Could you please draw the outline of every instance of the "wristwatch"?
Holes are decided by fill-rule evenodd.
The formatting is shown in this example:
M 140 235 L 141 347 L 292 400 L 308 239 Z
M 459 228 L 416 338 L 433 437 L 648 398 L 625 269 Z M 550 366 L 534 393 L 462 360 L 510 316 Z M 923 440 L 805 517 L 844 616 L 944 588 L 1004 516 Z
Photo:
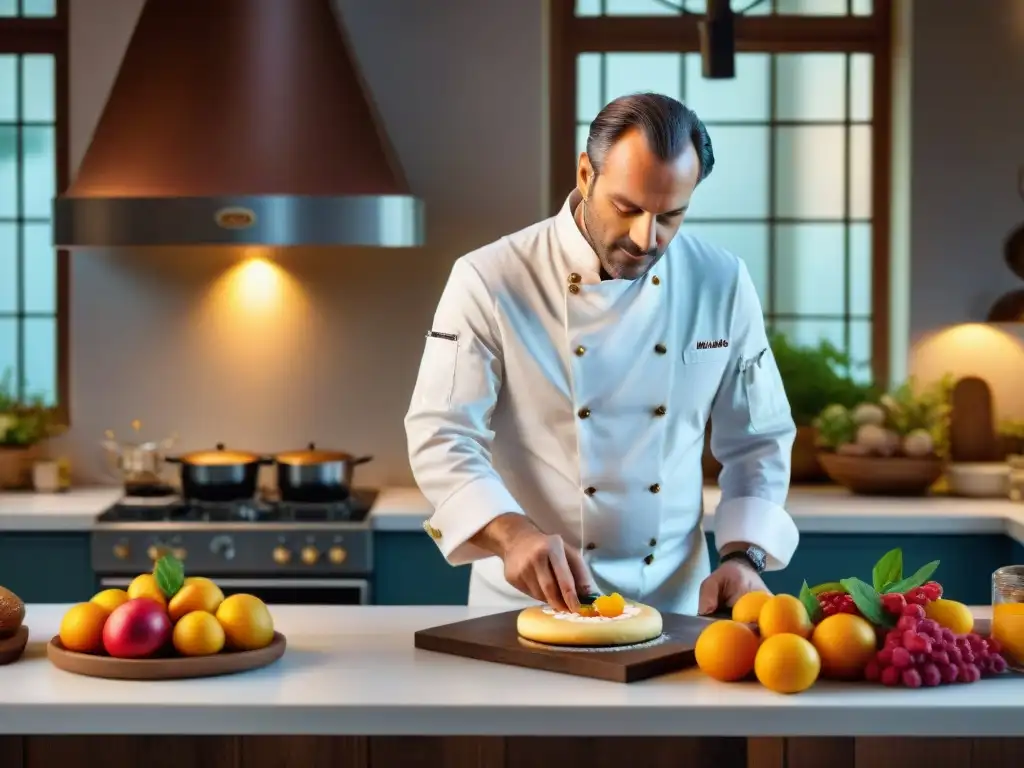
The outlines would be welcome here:
M 767 557 L 765 551 L 759 547 L 751 546 L 743 550 L 740 550 L 728 553 L 720 558 L 719 565 L 733 559 L 741 559 L 745 561 L 759 574 L 764 573 L 766 566 Z

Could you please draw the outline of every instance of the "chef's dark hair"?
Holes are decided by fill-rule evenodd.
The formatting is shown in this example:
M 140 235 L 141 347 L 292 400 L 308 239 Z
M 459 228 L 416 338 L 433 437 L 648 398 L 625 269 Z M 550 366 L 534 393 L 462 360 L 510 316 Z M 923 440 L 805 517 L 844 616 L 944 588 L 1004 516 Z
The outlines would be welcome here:
M 591 122 L 586 151 L 596 175 L 600 175 L 605 157 L 615 143 L 630 129 L 637 128 L 642 131 L 655 155 L 663 161 L 675 160 L 692 142 L 700 161 L 700 181 L 708 177 L 714 167 L 714 155 L 711 140 L 706 128 L 695 112 L 673 98 L 658 93 L 637 93 L 619 97 L 607 104 Z

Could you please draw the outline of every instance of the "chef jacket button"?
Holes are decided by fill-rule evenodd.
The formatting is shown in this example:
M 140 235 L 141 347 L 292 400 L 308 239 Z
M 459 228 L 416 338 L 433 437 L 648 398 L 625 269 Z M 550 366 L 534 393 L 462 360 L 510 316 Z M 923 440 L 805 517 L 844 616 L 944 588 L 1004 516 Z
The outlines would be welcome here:
M 581 276 L 577 273 L 571 273 L 569 276 L 569 282 L 575 284 L 581 282 Z
M 576 284 L 574 283 L 569 285 L 568 289 L 570 293 L 575 294 L 579 293 L 580 287 Z
M 660 278 L 656 275 L 654 275 L 651 280 L 652 284 L 657 285 L 659 285 L 661 281 L 660 282 Z
M 579 418 L 584 419 L 588 418 L 591 414 L 591 410 L 586 407 L 582 407 L 584 408 L 579 409 L 578 414 Z
M 576 347 L 574 351 L 577 356 L 582 356 L 585 354 L 586 350 L 587 349 L 583 346 L 581 345 Z
M 663 344 L 659 343 L 655 345 L 654 350 L 657 354 L 662 355 L 667 353 L 667 347 Z
M 651 538 L 649 542 L 649 546 L 654 547 L 656 546 L 657 542 L 656 538 Z
M 585 488 L 584 493 L 588 496 L 592 496 L 596 493 L 596 489 L 592 486 Z
M 644 559 L 644 563 L 648 565 L 650 565 L 654 560 L 654 555 L 652 554 L 648 554 Z
M 660 492 L 661 488 L 659 483 L 653 483 L 649 488 L 650 492 L 655 494 Z
M 658 405 L 654 410 L 654 415 L 659 416 L 664 416 L 667 412 L 667 408 L 663 405 Z
M 586 544 L 586 550 L 592 550 L 596 549 L 596 544 L 592 542 Z

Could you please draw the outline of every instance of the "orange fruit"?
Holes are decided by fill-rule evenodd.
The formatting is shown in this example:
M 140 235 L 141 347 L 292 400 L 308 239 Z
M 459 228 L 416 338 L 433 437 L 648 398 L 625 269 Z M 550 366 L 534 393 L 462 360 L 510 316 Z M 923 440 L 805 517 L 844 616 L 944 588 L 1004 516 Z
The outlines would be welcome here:
M 171 599 L 168 605 L 168 612 L 172 622 L 176 622 L 186 614 L 196 611 L 202 611 L 214 615 L 224 599 L 223 591 L 211 580 L 204 577 L 190 577 L 185 579 L 182 587 Z
M 809 638 L 813 630 L 813 625 L 809 616 L 801 601 L 792 595 L 780 594 L 769 598 L 763 605 L 759 614 L 758 624 L 761 637 L 766 638 L 779 634 L 794 634 L 804 638 Z
M 739 680 L 747 676 L 753 669 L 760 640 L 750 627 L 745 624 L 728 620 L 720 620 L 714 622 L 705 628 L 698 637 L 695 647 L 695 657 L 698 667 L 709 676 L 719 681 L 728 682 Z
M 92 602 L 85 602 L 73 606 L 67 611 L 62 619 L 59 630 L 59 637 L 62 644 L 67 650 L 82 653 L 99 653 L 103 648 L 103 629 L 110 612 L 102 606 Z
M 765 591 L 754 591 L 743 595 L 735 603 L 732 610 L 732 619 L 737 622 L 752 623 L 756 624 L 759 620 L 760 612 L 765 603 L 772 597 L 771 594 Z
M 624 611 L 625 605 L 625 599 L 618 593 L 614 593 L 610 595 L 602 595 L 594 600 L 593 606 L 599 615 L 610 618 L 621 615 Z
M 204 611 L 192 611 L 181 617 L 175 625 L 172 636 L 172 641 L 175 649 L 184 656 L 199 656 L 212 655 L 220 652 L 225 645 L 226 639 L 224 630 L 214 615 Z
M 216 612 L 216 618 L 224 630 L 228 647 L 237 650 L 253 650 L 265 647 L 271 643 L 274 633 L 273 620 L 265 604 L 254 596 L 247 594 L 235 594 L 226 598 Z
M 128 599 L 147 598 L 152 599 L 166 608 L 167 602 L 166 597 L 157 582 L 155 576 L 151 573 L 146 573 L 138 576 L 131 582 L 127 590 Z
M 856 679 L 862 676 L 864 668 L 875 655 L 877 648 L 877 637 L 874 627 L 866 620 L 860 616 L 842 613 L 827 617 L 816 626 L 810 640 L 820 656 L 822 676 L 835 679 Z
M 780 633 L 767 638 L 761 644 L 757 652 L 754 668 L 756 676 L 763 686 L 775 692 L 787 694 L 800 692 L 812 687 L 821 672 L 821 659 L 815 647 L 803 637 L 792 633 Z
M 128 595 L 124 590 L 118 589 L 106 589 L 93 596 L 90 601 L 106 609 L 109 613 L 130 599 Z

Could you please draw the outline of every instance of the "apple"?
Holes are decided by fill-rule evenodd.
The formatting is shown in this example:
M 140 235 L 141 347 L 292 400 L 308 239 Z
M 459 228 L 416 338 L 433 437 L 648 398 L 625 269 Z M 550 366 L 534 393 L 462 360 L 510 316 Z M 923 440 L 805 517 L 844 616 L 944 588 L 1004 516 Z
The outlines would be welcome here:
M 172 634 L 172 625 L 164 607 L 152 599 L 141 597 L 127 601 L 112 611 L 103 627 L 103 647 L 109 655 L 116 658 L 143 658 L 153 655 L 167 644 Z

